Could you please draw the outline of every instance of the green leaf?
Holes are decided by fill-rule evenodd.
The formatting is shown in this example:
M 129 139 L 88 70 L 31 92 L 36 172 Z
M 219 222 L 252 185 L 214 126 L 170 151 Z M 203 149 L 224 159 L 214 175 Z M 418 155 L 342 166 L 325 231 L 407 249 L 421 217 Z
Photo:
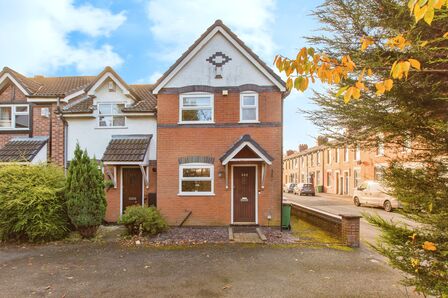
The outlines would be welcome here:
M 341 96 L 343 92 L 347 90 L 349 87 L 350 86 L 344 86 L 346 87 L 341 87 L 338 91 L 335 96 L 337 98 Z

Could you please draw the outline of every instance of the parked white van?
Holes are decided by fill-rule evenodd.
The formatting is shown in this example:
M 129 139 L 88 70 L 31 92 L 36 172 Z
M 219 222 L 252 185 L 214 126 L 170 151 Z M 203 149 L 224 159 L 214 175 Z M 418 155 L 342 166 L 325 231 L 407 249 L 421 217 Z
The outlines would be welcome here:
M 353 197 L 354 203 L 357 206 L 366 205 L 371 206 L 382 207 L 385 211 L 389 212 L 396 208 L 400 208 L 400 204 L 397 199 L 387 194 L 385 188 L 381 184 L 376 181 L 364 181 L 359 187 L 355 189 Z

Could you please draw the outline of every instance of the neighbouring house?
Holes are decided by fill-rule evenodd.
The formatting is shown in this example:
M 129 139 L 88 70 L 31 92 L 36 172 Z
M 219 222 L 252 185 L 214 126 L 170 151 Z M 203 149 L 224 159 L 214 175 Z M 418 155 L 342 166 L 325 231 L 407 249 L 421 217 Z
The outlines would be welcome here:
M 0 73 L 0 162 L 38 163 L 50 161 L 61 166 L 64 166 L 64 126 L 59 114 L 61 99 L 67 94 L 86 83 L 85 77 L 77 77 L 73 79 L 69 77 L 63 78 L 47 78 L 40 76 L 29 78 L 9 68 L 5 67 Z
M 73 157 L 76 144 L 79 143 L 80 147 L 86 149 L 89 155 L 102 162 L 106 178 L 112 181 L 113 187 L 108 189 L 106 198 L 108 204 L 105 220 L 111 222 L 116 222 L 127 206 L 136 204 L 141 205 L 149 204 L 149 199 L 156 196 L 156 149 L 157 133 L 156 110 L 156 97 L 151 93 L 152 85 L 128 85 L 111 67 L 106 67 L 102 72 L 92 79 L 89 85 L 73 94 L 66 105 L 60 110 L 66 125 L 66 141 L 67 155 L 66 159 L 68 163 Z
M 388 144 L 384 144 L 379 137 L 377 147 L 372 149 L 363 149 L 358 146 L 354 147 L 346 146 L 336 146 L 320 145 L 309 148 L 304 144 L 299 145 L 298 151 L 289 150 L 283 158 L 283 183 L 311 183 L 317 188 L 326 193 L 345 195 L 353 195 L 354 190 L 365 180 L 381 180 L 383 171 L 388 165 L 390 158 L 394 158 L 399 157 L 403 159 L 412 160 L 412 146 L 411 141 L 401 148 Z M 417 167 L 418 163 L 410 161 L 403 165 L 410 167 Z
M 65 167 L 70 163 L 77 143 L 103 165 L 104 174 L 112 183 L 106 194 L 108 204 L 105 221 L 116 222 L 128 205 L 156 205 L 170 224 L 205 225 L 253 224 L 279 226 L 281 217 L 282 189 L 282 118 L 283 100 L 288 94 L 283 81 L 225 25 L 218 20 L 171 66 L 155 84 L 129 85 L 111 68 L 107 66 L 98 76 L 48 78 L 40 76 L 28 78 L 6 67 L 0 75 L 0 161 L 9 162 L 15 161 L 36 162 L 50 161 Z M 21 151 L 19 156 L 11 157 L 15 151 Z

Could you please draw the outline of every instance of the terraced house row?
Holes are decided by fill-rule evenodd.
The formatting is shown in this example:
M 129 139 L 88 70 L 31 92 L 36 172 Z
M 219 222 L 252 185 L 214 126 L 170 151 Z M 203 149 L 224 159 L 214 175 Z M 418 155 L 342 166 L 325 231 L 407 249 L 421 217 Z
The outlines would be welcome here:
M 368 150 L 364 150 L 359 147 L 318 145 L 310 148 L 305 144 L 299 145 L 298 151 L 288 150 L 286 155 L 283 158 L 283 183 L 310 183 L 314 185 L 318 191 L 335 194 L 346 195 L 353 195 L 353 191 L 365 180 L 380 180 L 384 169 L 388 164 L 389 158 L 412 156 L 412 147 L 409 141 L 401 148 L 394 146 L 388 146 L 381 141 L 380 137 L 376 148 Z M 404 164 L 406 166 L 416 166 L 412 162 Z
M 35 76 L 27 77 L 6 66 L 0 74 L 0 162 L 40 163 L 51 162 L 65 168 L 70 164 L 77 143 L 102 163 L 105 177 L 114 183 L 106 194 L 108 204 L 105 221 L 115 222 L 129 205 L 157 205 L 170 224 L 175 225 L 185 220 L 187 225 L 217 225 L 240 224 L 279 225 L 281 215 L 282 145 L 282 103 L 287 94 L 284 82 L 249 48 L 227 27 L 219 19 L 153 84 L 132 85 L 127 83 L 109 66 L 95 76 L 52 77 Z

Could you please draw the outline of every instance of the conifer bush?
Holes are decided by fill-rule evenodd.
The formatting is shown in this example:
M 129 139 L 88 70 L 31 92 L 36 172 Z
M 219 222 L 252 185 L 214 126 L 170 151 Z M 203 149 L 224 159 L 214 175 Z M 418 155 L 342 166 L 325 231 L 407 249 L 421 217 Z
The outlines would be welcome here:
M 0 167 L 0 240 L 22 240 L 34 242 L 38 242 L 55 240 L 63 238 L 67 234 L 69 221 L 67 217 L 65 199 L 63 194 L 65 179 L 63 170 L 55 166 L 47 165 L 26 166 L 22 165 L 6 165 Z
M 135 205 L 137 206 L 128 206 L 119 222 L 120 224 L 124 224 L 128 230 L 129 234 L 134 235 L 144 234 L 149 235 L 154 235 L 167 230 L 168 226 L 166 222 L 160 213 L 156 208 L 152 207 L 144 207 Z
M 66 191 L 67 207 L 68 215 L 72 223 L 83 237 L 89 238 L 94 236 L 105 215 L 106 208 L 105 189 L 104 177 L 95 159 L 90 159 L 86 150 L 82 151 L 78 143 L 74 153 L 74 157 L 70 164 L 68 172 L 65 193 Z

